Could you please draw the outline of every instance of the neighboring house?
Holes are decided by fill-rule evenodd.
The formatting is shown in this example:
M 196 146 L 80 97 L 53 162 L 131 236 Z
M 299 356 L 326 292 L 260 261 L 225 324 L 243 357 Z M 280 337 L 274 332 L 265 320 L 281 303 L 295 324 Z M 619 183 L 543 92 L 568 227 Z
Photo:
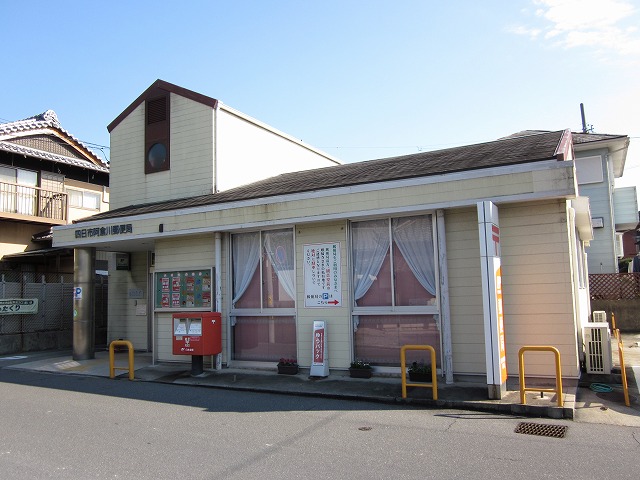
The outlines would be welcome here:
M 137 349 L 149 349 L 156 361 L 189 361 L 189 357 L 174 354 L 172 342 L 182 329 L 173 313 L 219 311 L 222 316 L 222 364 L 250 368 L 273 368 L 280 357 L 297 358 L 302 367 L 312 367 L 314 320 L 325 320 L 329 368 L 345 371 L 355 357 L 373 363 L 377 372 L 399 373 L 401 344 L 431 344 L 437 351 L 437 368 L 448 381 L 486 381 L 491 397 L 502 380 L 501 365 L 510 376 L 518 376 L 518 349 L 524 345 L 552 345 L 561 351 L 563 376 L 576 379 L 580 373 L 580 326 L 588 320 L 584 247 L 593 238 L 587 200 L 578 196 L 572 136 L 569 130 L 529 135 L 432 152 L 311 169 L 304 158 L 328 164 L 328 157 L 264 126 L 257 132 L 251 120 L 214 99 L 161 82 L 141 96 L 110 125 L 112 210 L 54 230 L 54 247 L 76 248 L 78 275 L 90 270 L 95 251 L 121 251 L 121 268 L 109 272 L 116 288 L 109 290 L 109 339 L 129 338 Z M 227 189 L 215 187 L 239 184 L 230 172 L 233 165 L 246 170 L 257 163 L 269 165 L 275 176 Z M 536 355 L 526 364 L 531 375 L 554 375 L 553 359 Z M 76 358 L 92 358 L 91 345 L 86 347 Z M 160 116 L 166 124 L 160 132 L 151 129 Z M 276 173 L 280 160 L 291 173 Z M 506 357 L 499 340 L 501 334 L 506 341 Z M 91 318 L 80 315 L 77 321 L 87 324 Z M 163 96 L 164 108 L 155 104 Z
M 27 313 L 17 313 L 3 307 L 0 313 L 0 354 L 69 347 L 72 342 L 74 249 L 52 247 L 52 227 L 108 210 L 109 204 L 109 167 L 93 151 L 63 128 L 54 112 L 49 110 L 41 114 L 18 121 L 0 124 L 0 299 L 10 303 L 17 299 L 37 300 L 37 311 Z M 106 341 L 106 305 L 97 294 L 94 308 L 97 312 L 95 329 L 96 341 L 101 344 Z M 106 271 L 109 253 L 100 253 L 96 267 Z M 99 276 L 95 280 L 101 290 L 106 292 L 107 276 Z
M 572 135 L 576 160 L 576 173 L 580 197 L 588 197 L 592 219 L 594 237 L 586 249 L 589 273 L 618 273 L 618 260 L 628 254 L 623 251 L 623 233 L 634 229 L 638 222 L 638 208 L 635 187 L 615 189 L 615 179 L 623 176 L 630 138 L 626 135 L 616 135 L 574 132 Z M 541 130 L 528 130 L 509 136 L 514 137 L 549 132 Z
M 587 250 L 589 274 L 618 273 L 618 260 L 624 256 L 622 236 L 626 231 L 634 229 L 638 221 L 637 213 L 638 209 L 635 186 L 616 190 L 615 180 L 623 175 L 630 140 L 628 136 L 587 133 L 574 133 L 574 146 L 576 154 L 576 168 L 580 195 L 589 197 L 594 237 Z
M 27 272 L 73 272 L 73 251 L 51 247 L 52 234 L 50 228 L 55 225 L 65 225 L 74 220 L 108 210 L 109 204 L 109 166 L 84 144 L 64 129 L 53 111 L 49 110 L 41 114 L 19 121 L 0 124 L 0 261 L 3 268 L 15 268 Z

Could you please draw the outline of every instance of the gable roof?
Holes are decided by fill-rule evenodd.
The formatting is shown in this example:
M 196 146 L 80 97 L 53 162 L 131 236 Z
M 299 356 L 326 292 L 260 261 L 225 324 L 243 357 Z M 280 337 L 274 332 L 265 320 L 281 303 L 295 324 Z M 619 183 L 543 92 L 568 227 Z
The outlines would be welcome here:
M 141 104 L 148 99 L 160 96 L 165 93 L 172 93 L 215 108 L 218 104 L 218 100 L 187 89 L 159 79 L 158 79 L 148 88 L 106 127 L 109 133 L 115 128 Z
M 571 145 L 570 131 L 566 130 L 539 134 L 441 150 L 334 166 L 283 174 L 253 183 L 217 193 L 181 199 L 125 207 L 98 214 L 78 222 L 115 218 L 149 213 L 225 203 L 343 187 L 438 175 L 549 160 L 565 160 Z
M 50 161 L 102 172 L 109 172 L 108 164 L 99 157 L 86 145 L 63 128 L 60 123 L 56 114 L 53 110 L 48 110 L 43 113 L 18 121 L 0 124 L 0 150 Z M 47 144 L 58 147 L 54 149 L 46 149 Z

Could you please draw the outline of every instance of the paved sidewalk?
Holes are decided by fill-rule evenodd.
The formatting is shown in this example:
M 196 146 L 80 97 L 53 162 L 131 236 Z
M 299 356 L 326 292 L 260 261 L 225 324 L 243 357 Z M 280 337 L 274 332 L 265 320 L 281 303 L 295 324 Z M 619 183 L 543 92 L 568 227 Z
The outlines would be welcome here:
M 401 399 L 401 377 L 375 376 L 370 379 L 352 379 L 347 373 L 333 370 L 327 378 L 311 378 L 304 368 L 298 375 L 278 375 L 274 366 L 273 370 L 254 370 L 227 368 L 218 371 L 206 370 L 201 376 L 190 376 L 190 363 L 161 363 L 153 365 L 151 354 L 136 352 L 134 361 L 135 381 L 159 382 L 186 385 L 295 395 L 318 396 L 430 407 L 494 412 L 533 417 L 574 419 L 584 422 L 605 423 L 640 427 L 640 404 L 638 400 L 637 381 L 640 377 L 640 366 L 627 368 L 634 373 L 629 379 L 632 407 L 626 407 L 615 376 L 594 378 L 599 383 L 611 382 L 615 390 L 605 393 L 592 391 L 588 387 L 595 380 L 583 377 L 581 382 L 567 380 L 563 382 L 564 407 L 558 407 L 555 394 L 545 393 L 542 399 L 539 393 L 527 392 L 527 405 L 521 405 L 518 378 L 509 381 L 507 395 L 502 400 L 487 400 L 487 386 L 483 384 L 458 383 L 448 386 L 443 381 L 438 383 L 438 399 L 433 401 L 431 388 L 408 387 L 407 399 Z M 78 361 L 73 360 L 70 352 L 48 351 L 0 357 L 0 367 L 60 374 L 109 377 L 109 360 L 107 351 L 97 351 L 95 359 Z M 127 368 L 128 353 L 117 353 L 115 365 L 119 368 Z M 630 359 L 640 364 L 640 347 L 635 347 L 629 340 Z M 128 371 L 117 369 L 115 381 L 128 381 Z M 527 379 L 527 386 L 554 387 L 550 383 L 536 384 Z M 625 351 L 625 362 L 629 364 Z

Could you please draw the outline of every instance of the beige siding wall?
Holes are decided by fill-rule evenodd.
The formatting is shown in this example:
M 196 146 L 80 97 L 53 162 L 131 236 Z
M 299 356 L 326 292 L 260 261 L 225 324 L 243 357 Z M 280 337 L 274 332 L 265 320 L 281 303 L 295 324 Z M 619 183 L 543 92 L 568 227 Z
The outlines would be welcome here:
M 565 201 L 550 201 L 533 204 L 520 204 L 502 205 L 498 207 L 501 234 L 504 314 L 508 372 L 510 376 L 518 376 L 518 350 L 525 345 L 553 345 L 561 351 L 563 376 L 578 377 L 577 348 L 573 310 L 574 301 L 571 285 L 571 269 L 566 208 Z M 485 346 L 477 210 L 473 208 L 448 210 L 445 214 L 450 292 L 453 361 L 455 374 L 486 374 Z M 526 374 L 534 376 L 553 376 L 555 372 L 552 354 L 527 353 L 525 358 Z
M 177 95 L 171 94 L 170 156 L 171 170 L 145 175 L 144 171 L 145 105 L 141 104 L 111 132 L 111 155 L 110 180 L 112 194 L 111 207 L 113 209 L 133 204 L 144 203 L 206 194 L 213 192 L 213 108 Z
M 171 270 L 183 270 L 191 268 L 200 268 L 213 267 L 215 262 L 214 247 L 214 234 L 189 237 L 185 239 L 156 241 L 155 254 L 155 272 Z M 156 338 L 156 358 L 160 361 L 190 361 L 190 356 L 172 355 L 172 337 L 173 333 L 172 320 L 172 313 L 166 312 L 155 312 Z
M 111 199 L 110 206 L 112 210 L 125 206 L 144 202 L 146 193 L 144 169 L 144 135 L 145 111 L 143 103 L 121 122 L 110 134 L 110 179 Z
M 354 192 L 350 189 L 345 189 L 330 196 L 303 195 L 295 199 L 284 201 L 269 199 L 271 203 L 231 205 L 207 212 L 197 211 L 168 212 L 155 218 L 147 218 L 133 221 L 135 235 L 158 236 L 158 223 L 163 223 L 165 238 L 180 231 L 189 232 L 195 229 L 220 230 L 243 228 L 259 229 L 266 225 L 274 225 L 286 223 L 302 223 L 301 219 L 331 215 L 352 218 L 383 209 L 391 213 L 406 214 L 438 208 L 446 208 L 450 204 L 475 204 L 476 198 L 497 198 L 521 194 L 545 195 L 544 186 L 552 188 L 555 196 L 560 189 L 567 192 L 573 191 L 573 179 L 570 169 L 547 169 L 539 171 L 512 173 L 486 178 L 460 178 L 453 181 L 421 185 L 399 182 L 389 188 L 370 191 Z M 75 245 L 74 229 L 70 227 L 58 227 L 55 236 L 55 246 Z M 112 243 L 114 239 L 109 237 L 105 242 Z
M 453 362 L 454 373 L 458 375 L 477 374 L 486 374 L 486 369 L 482 291 L 478 225 L 476 208 L 445 210 L 445 228 L 446 232 L 447 264 L 439 267 L 447 269 L 449 281 Z
M 557 347 L 561 353 L 563 377 L 579 377 L 574 311 L 574 301 L 571 280 L 570 244 L 567 218 L 566 201 L 551 201 L 536 204 L 500 206 L 499 213 L 501 232 L 505 330 L 507 342 L 507 362 L 510 375 L 515 376 L 518 371 L 518 350 L 525 345 L 545 345 Z M 531 352 L 525 355 L 526 375 L 555 376 L 553 354 Z
M 328 338 L 327 348 L 330 368 L 345 369 L 349 367 L 352 355 L 351 341 L 352 333 L 350 318 L 350 309 L 348 272 L 347 265 L 348 252 L 347 245 L 347 222 L 333 222 L 320 224 L 297 226 L 295 230 L 296 252 L 296 269 L 297 305 L 297 328 L 298 360 L 301 366 L 307 367 L 311 365 L 312 357 L 312 333 L 314 320 L 325 320 Z M 334 308 L 305 308 L 303 245 L 317 243 L 339 243 L 341 259 L 342 306 Z
M 107 342 L 120 339 L 132 341 L 135 350 L 148 350 L 148 315 L 136 315 L 137 304 L 147 305 L 149 294 L 147 286 L 147 275 L 148 269 L 147 252 L 132 252 L 131 257 L 131 267 L 130 271 L 116 270 L 115 263 L 115 256 L 109 256 L 109 284 L 108 307 L 109 316 Z M 142 299 L 129 299 L 129 289 L 139 289 L 144 292 Z

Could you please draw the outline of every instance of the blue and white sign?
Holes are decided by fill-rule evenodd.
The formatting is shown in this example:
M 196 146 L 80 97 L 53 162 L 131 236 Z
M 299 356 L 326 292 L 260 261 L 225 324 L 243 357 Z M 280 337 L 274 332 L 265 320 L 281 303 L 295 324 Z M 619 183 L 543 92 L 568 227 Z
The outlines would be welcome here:
M 82 299 L 83 291 L 82 287 L 75 287 L 74 290 L 74 300 L 80 300 Z
M 304 270 L 305 307 L 342 307 L 342 301 L 340 243 L 327 243 L 325 244 L 309 244 L 303 246 Z

